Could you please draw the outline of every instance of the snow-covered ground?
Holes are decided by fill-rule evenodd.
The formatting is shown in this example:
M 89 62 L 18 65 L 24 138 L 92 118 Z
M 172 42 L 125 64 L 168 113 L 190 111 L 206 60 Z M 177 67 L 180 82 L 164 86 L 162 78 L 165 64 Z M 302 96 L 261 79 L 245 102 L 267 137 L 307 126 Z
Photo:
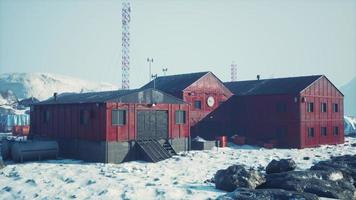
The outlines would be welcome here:
M 296 162 L 299 169 L 306 169 L 316 162 L 327 159 L 333 155 L 356 154 L 356 148 L 350 145 L 356 142 L 356 138 L 346 138 L 346 144 L 325 146 L 307 149 L 267 149 L 248 146 L 234 146 L 206 151 L 192 151 L 158 163 L 132 162 L 116 164 L 87 163 L 75 160 L 56 160 L 41 162 L 30 162 L 22 164 L 15 164 L 9 163 L 4 169 L 0 170 L 0 199 L 41 199 L 67 199 L 71 198 L 86 199 L 201 199 L 215 198 L 225 192 L 215 189 L 213 184 L 204 181 L 212 178 L 216 171 L 234 164 L 243 164 L 256 168 L 265 167 L 272 159 L 293 158 Z M 309 160 L 302 159 L 309 156 Z

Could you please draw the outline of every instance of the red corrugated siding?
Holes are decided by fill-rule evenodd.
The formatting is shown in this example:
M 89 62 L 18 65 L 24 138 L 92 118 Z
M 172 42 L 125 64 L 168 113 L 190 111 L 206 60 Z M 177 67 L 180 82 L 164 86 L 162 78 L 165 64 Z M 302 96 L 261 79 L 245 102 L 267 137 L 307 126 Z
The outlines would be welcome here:
M 188 87 L 183 91 L 183 100 L 191 105 L 190 120 L 191 126 L 194 126 L 198 122 L 202 120 L 205 116 L 214 110 L 219 106 L 219 102 L 224 102 L 232 96 L 232 93 L 227 89 L 225 87 L 213 74 L 208 74 L 203 77 Z M 215 103 L 213 107 L 209 107 L 206 102 L 209 96 L 214 97 Z M 201 101 L 201 109 L 194 109 L 194 101 L 199 100 Z
M 333 85 L 324 77 L 323 77 L 300 94 L 290 95 L 269 95 L 247 96 L 233 96 L 224 104 L 209 115 L 210 120 L 206 118 L 197 124 L 197 129 L 192 130 L 192 137 L 198 135 L 209 138 L 213 138 L 219 135 L 227 135 L 231 136 L 237 134 L 247 136 L 250 142 L 267 142 L 272 139 L 277 139 L 279 146 L 301 148 L 317 146 L 321 144 L 329 144 L 344 143 L 343 110 L 343 97 Z M 287 112 L 277 112 L 276 106 L 278 102 L 283 102 L 287 103 Z M 307 114 L 307 103 L 302 101 L 302 97 L 306 98 L 307 102 L 310 101 L 314 102 L 314 112 Z M 315 138 L 307 138 L 307 127 L 314 127 L 315 131 Z M 277 128 L 287 128 L 287 135 L 281 137 L 277 135 Z M 320 130 L 322 126 L 326 126 L 328 135 L 325 137 L 320 137 Z M 327 112 L 322 114 L 321 110 L 321 102 L 327 102 Z M 339 112 L 336 113 L 332 111 L 332 103 L 339 103 Z M 339 126 L 339 136 L 333 136 L 332 132 L 334 126 Z M 218 127 L 211 127 L 213 124 Z
M 168 111 L 168 121 L 169 119 L 168 127 L 169 133 L 169 138 L 186 137 L 190 136 L 189 113 L 189 104 L 159 104 L 154 107 L 150 107 L 146 105 L 138 104 L 131 104 L 111 103 L 107 103 L 106 110 L 106 119 L 107 141 L 124 141 L 135 140 L 136 136 L 137 128 L 136 124 L 137 122 L 137 110 L 164 110 Z M 112 125 L 111 122 L 111 111 L 114 109 L 127 109 L 127 120 L 126 124 L 122 126 Z M 186 124 L 180 125 L 175 124 L 175 110 L 185 110 L 187 115 L 187 120 Z
M 31 129 L 31 134 L 41 136 L 52 138 L 63 138 L 92 140 L 96 141 L 105 139 L 105 128 L 104 124 L 105 122 L 104 113 L 106 113 L 104 104 L 66 104 L 64 105 L 40 105 L 34 106 L 35 110 L 31 112 L 31 121 L 34 125 Z M 80 109 L 84 109 L 94 113 L 95 115 L 90 119 L 88 124 L 84 125 L 80 124 Z M 50 119 L 48 123 L 44 123 L 43 114 L 44 110 L 48 110 L 50 113 Z
M 312 85 L 301 93 L 301 98 L 305 98 L 305 102 L 300 104 L 301 122 L 300 126 L 301 128 L 301 148 L 308 147 L 312 147 L 317 146 L 321 144 L 336 144 L 344 142 L 344 130 L 343 113 L 344 115 L 343 97 L 333 85 L 324 77 L 317 81 Z M 314 138 L 307 138 L 307 131 L 309 127 L 315 129 L 315 134 Z M 314 102 L 314 112 L 307 112 L 307 102 Z M 320 131 L 323 126 L 327 126 L 327 136 L 321 136 Z M 327 103 L 327 112 L 321 112 L 321 103 L 323 102 Z M 333 127 L 335 126 L 339 127 L 339 135 L 334 137 L 333 133 Z M 339 105 L 339 112 L 333 112 L 333 104 L 336 103 Z

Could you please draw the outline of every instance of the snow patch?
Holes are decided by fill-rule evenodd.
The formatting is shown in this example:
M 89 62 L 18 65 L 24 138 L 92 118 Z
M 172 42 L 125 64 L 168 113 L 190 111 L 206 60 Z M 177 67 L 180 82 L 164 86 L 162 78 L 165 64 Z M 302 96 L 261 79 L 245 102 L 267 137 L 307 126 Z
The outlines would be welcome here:
M 343 179 L 343 174 L 340 172 L 333 172 L 335 173 L 331 173 L 329 177 L 329 179 L 333 181 L 337 181 Z

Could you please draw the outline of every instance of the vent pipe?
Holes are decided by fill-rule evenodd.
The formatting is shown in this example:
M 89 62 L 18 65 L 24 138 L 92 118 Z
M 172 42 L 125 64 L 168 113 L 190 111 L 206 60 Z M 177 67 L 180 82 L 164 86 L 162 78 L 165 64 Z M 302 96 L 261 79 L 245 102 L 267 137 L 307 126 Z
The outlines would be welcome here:
M 257 75 L 257 80 L 260 80 L 260 75 Z

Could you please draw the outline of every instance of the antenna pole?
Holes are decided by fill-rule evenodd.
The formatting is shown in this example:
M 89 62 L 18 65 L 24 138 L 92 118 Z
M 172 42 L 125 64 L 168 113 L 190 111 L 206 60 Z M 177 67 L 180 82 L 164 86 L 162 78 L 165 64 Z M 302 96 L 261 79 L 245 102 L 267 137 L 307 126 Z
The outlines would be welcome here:
M 129 0 L 123 0 L 122 7 L 122 89 L 129 89 L 130 87 L 129 75 L 130 65 L 129 46 L 130 48 L 130 30 L 129 32 L 130 26 L 129 26 L 131 18 L 130 16 L 131 10 L 131 9 Z
M 237 81 L 237 64 L 235 64 L 234 60 L 231 65 L 231 79 L 232 83 L 233 81 Z

